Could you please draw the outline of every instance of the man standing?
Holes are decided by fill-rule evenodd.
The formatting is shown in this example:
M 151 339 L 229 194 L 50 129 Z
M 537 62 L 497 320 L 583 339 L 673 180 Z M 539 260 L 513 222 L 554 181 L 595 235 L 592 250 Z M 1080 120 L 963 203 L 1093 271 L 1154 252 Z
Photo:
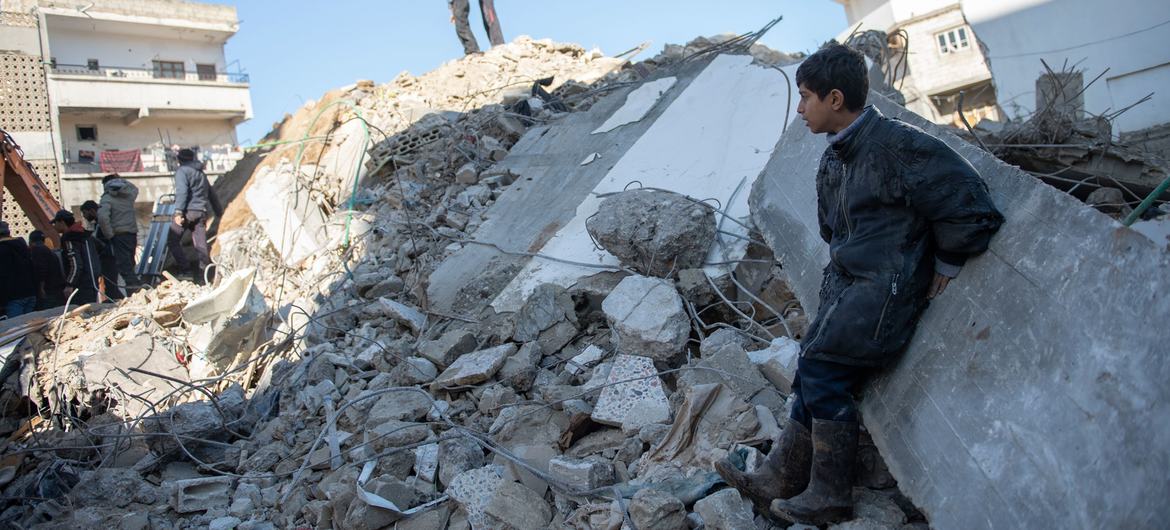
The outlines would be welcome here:
M 67 210 L 60 210 L 52 220 L 53 227 L 61 234 L 63 273 L 66 286 L 62 291 L 67 300 L 69 296 L 74 295 L 71 301 L 75 306 L 98 301 L 98 279 L 101 275 L 101 265 L 97 255 L 97 245 L 90 233 L 77 221 L 72 213 Z
M 37 294 L 36 310 L 42 310 L 62 306 L 65 302 L 63 291 L 66 286 L 63 275 L 61 261 L 57 254 L 45 244 L 46 235 L 39 230 L 35 230 L 29 234 L 29 248 L 34 271 Z
M 1003 222 L 975 168 L 943 142 L 917 128 L 883 116 L 875 107 L 865 105 L 868 92 L 867 69 L 862 54 L 833 42 L 807 58 L 795 73 L 800 96 L 798 112 L 812 133 L 826 133 L 829 144 L 821 159 L 816 179 L 819 233 L 829 248 L 830 259 L 821 286 L 819 311 L 802 341 L 793 388 L 794 400 L 787 426 L 763 464 L 754 473 L 745 473 L 728 462 L 716 463 L 717 472 L 757 505 L 770 503 L 770 514 L 786 521 L 819 526 L 847 520 L 853 515 L 852 485 L 859 431 L 859 418 L 853 396 L 877 370 L 895 360 L 906 347 L 929 300 L 941 295 L 969 257 L 982 253 Z
M 202 169 L 202 164 L 196 160 L 194 151 L 190 149 L 181 149 L 178 154 L 180 165 L 175 174 L 175 212 L 168 239 L 169 252 L 181 269 L 190 269 L 195 283 L 200 284 L 204 283 L 204 271 L 211 263 L 206 237 L 206 216 L 208 209 L 212 207 L 210 196 L 210 184 Z M 197 255 L 196 264 L 192 264 L 181 245 L 183 236 L 191 232 L 193 246 Z
M 139 286 L 140 282 L 135 272 L 135 256 L 137 245 L 137 223 L 134 206 L 139 191 L 132 183 L 115 174 L 105 175 L 102 182 L 104 190 L 97 215 L 98 226 L 102 237 L 109 242 L 117 271 L 129 291 Z
M 119 287 L 116 259 L 111 243 L 100 230 L 98 215 L 100 209 L 99 204 L 91 200 L 87 200 L 80 207 L 84 222 L 83 227 L 93 236 L 97 251 L 97 255 L 101 263 L 102 276 L 104 287 L 103 293 L 110 299 L 121 299 L 125 297 Z
M 8 318 L 14 318 L 34 310 L 36 301 L 36 291 L 33 267 L 28 247 L 22 238 L 12 237 L 7 223 L 0 220 L 0 301 Z
M 481 52 L 469 24 L 469 0 L 449 0 L 449 7 L 452 14 L 451 21 L 455 24 L 457 35 L 461 42 L 467 55 Z M 494 9 L 493 0 L 478 0 L 485 30 L 493 47 L 504 44 L 501 28 Z

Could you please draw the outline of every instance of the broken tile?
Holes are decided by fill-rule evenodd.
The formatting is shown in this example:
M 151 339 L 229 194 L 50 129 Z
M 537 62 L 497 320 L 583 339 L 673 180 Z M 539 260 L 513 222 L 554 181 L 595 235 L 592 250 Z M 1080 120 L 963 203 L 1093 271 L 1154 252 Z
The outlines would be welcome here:
M 682 352 L 691 331 L 688 317 L 683 307 L 682 301 L 670 280 L 640 276 L 628 276 L 605 299 L 602 306 L 614 335 L 614 344 L 619 352 L 634 355 L 642 355 L 661 360 L 666 360 Z
M 604 388 L 592 415 L 594 421 L 627 429 L 637 429 L 644 425 L 654 423 L 664 423 L 670 421 L 670 409 L 663 387 L 652 360 L 647 357 L 619 354 L 615 358 L 607 383 L 611 386 Z M 628 381 L 623 383 L 615 384 L 619 381 Z

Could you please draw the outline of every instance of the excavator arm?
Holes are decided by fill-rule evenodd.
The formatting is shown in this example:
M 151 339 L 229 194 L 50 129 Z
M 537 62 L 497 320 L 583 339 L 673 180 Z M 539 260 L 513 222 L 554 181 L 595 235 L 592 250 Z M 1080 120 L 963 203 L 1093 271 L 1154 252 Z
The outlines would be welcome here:
M 47 239 L 52 240 L 52 247 L 60 248 L 59 236 L 50 221 L 61 208 L 60 204 L 37 174 L 24 160 L 22 150 L 8 133 L 0 129 L 0 156 L 4 160 L 0 166 L 0 182 L 11 194 L 35 228 L 44 232 Z M 0 207 L 3 201 L 2 194 L 0 194 Z

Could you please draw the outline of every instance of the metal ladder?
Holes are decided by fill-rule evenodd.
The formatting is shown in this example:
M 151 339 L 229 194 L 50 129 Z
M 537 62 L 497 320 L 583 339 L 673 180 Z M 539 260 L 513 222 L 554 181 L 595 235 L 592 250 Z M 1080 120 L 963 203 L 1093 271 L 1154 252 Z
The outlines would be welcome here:
M 155 201 L 150 228 L 142 249 L 141 255 L 136 266 L 136 274 L 145 282 L 148 277 L 157 277 L 161 275 L 167 256 L 167 240 L 175 210 L 175 194 L 167 194 L 160 197 Z

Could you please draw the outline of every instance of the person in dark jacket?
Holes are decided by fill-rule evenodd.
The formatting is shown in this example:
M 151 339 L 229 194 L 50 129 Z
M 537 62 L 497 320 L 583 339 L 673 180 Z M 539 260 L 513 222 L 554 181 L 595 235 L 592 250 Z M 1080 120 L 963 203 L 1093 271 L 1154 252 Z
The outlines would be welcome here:
M 137 186 L 114 173 L 103 177 L 103 193 L 97 213 L 98 229 L 102 238 L 109 241 L 116 267 L 116 274 L 120 275 L 128 291 L 141 285 L 135 270 L 135 256 L 137 248 L 137 221 L 134 207 L 138 192 Z
M 98 301 L 99 295 L 98 279 L 101 275 L 101 265 L 97 253 L 97 246 L 93 237 L 74 217 L 68 210 L 60 210 L 52 220 L 53 226 L 61 236 L 63 273 L 66 286 L 62 291 L 67 300 L 72 304 L 79 305 Z
M 34 311 L 36 298 L 35 278 L 33 267 L 28 247 L 22 238 L 11 236 L 10 229 L 6 222 L 0 221 L 0 307 L 4 308 L 5 314 L 9 319 Z
M 469 0 L 449 0 L 449 7 L 452 13 L 451 22 L 455 24 L 457 35 L 463 46 L 467 56 L 481 51 L 470 27 L 469 18 L 470 11 Z M 493 47 L 504 44 L 504 40 L 497 15 L 494 8 L 494 0 L 479 0 L 479 6 L 485 30 Z
M 853 396 L 876 370 L 894 360 L 906 347 L 929 300 L 942 294 L 968 258 L 984 252 L 1003 221 L 976 170 L 960 155 L 938 139 L 913 126 L 883 116 L 875 107 L 865 105 L 868 89 L 865 61 L 860 53 L 833 42 L 806 59 L 795 75 L 801 98 L 797 110 L 812 133 L 827 133 L 829 145 L 823 154 L 816 178 L 820 235 L 829 246 L 830 261 L 824 272 L 818 312 L 803 339 L 793 387 L 794 403 L 786 427 L 762 466 L 752 473 L 744 473 L 727 461 L 716 464 L 717 472 L 756 504 L 768 506 L 772 516 L 794 523 L 824 525 L 852 518 L 852 473 L 857 450 L 859 421 Z
M 207 212 L 213 207 L 211 196 L 211 186 L 202 169 L 202 164 L 196 160 L 195 153 L 190 149 L 181 149 L 177 155 L 181 165 L 175 173 L 175 212 L 168 239 L 168 249 L 180 268 L 190 268 L 195 283 L 202 283 L 204 279 L 204 271 L 211 262 L 206 237 Z M 192 263 L 182 247 L 182 238 L 187 233 L 191 233 L 193 247 L 197 255 L 196 263 Z
M 64 279 L 60 257 L 45 244 L 46 237 L 44 233 L 39 230 L 35 230 L 29 234 L 29 248 L 34 270 L 37 295 L 36 310 L 43 310 L 61 306 L 65 304 L 63 292 L 66 285 Z
M 80 207 L 84 228 L 93 236 L 102 270 L 102 283 L 98 284 L 102 288 L 102 293 L 111 299 L 123 299 L 124 295 L 119 286 L 116 258 L 112 243 L 100 230 L 98 214 L 100 210 L 99 204 L 91 200 L 87 200 Z

